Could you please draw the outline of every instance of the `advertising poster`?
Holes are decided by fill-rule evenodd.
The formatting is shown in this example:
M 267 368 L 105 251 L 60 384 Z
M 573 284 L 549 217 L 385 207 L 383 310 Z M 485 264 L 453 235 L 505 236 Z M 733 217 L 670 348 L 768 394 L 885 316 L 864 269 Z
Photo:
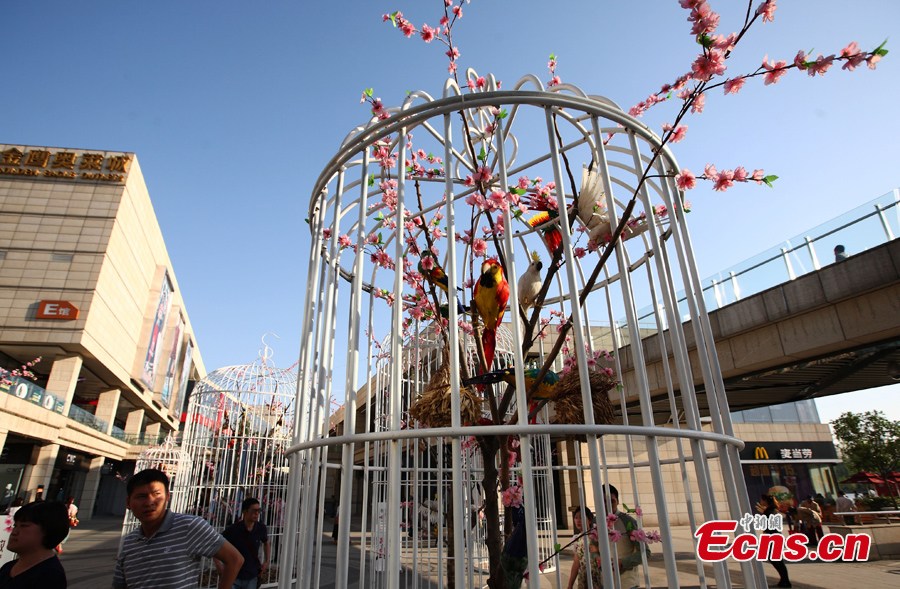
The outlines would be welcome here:
M 175 327 L 170 354 L 169 355 L 163 384 L 161 392 L 161 401 L 164 406 L 168 406 L 174 389 L 176 372 L 179 358 L 182 347 L 182 336 L 184 329 L 184 321 L 179 313 L 178 321 Z
M 155 313 L 145 358 L 141 374 L 141 380 L 145 386 L 152 389 L 159 360 L 160 348 L 163 343 L 163 338 L 172 298 L 172 288 L 168 276 L 164 275 L 157 307 Z
M 184 395 L 185 395 L 192 367 L 192 358 L 193 346 L 191 340 L 188 339 L 181 368 L 180 377 L 180 381 L 177 388 L 176 398 L 174 406 L 176 412 L 181 412 L 183 409 Z

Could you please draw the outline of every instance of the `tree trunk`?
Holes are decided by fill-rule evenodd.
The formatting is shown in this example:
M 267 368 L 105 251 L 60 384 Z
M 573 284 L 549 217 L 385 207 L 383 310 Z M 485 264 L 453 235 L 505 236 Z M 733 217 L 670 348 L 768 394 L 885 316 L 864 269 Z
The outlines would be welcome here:
M 490 436 L 477 438 L 481 450 L 484 466 L 483 488 L 485 493 L 484 502 L 484 508 L 486 531 L 486 542 L 489 556 L 490 570 L 488 585 L 491 589 L 506 589 L 506 584 L 501 563 L 501 559 L 503 543 L 501 534 L 498 497 L 497 489 L 498 475 L 496 460 L 500 444 L 498 438 Z

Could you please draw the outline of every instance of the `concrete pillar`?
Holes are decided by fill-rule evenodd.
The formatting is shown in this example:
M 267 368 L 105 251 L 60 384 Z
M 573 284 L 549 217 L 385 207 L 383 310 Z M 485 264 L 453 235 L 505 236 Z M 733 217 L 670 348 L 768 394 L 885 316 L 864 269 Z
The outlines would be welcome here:
M 81 368 L 84 360 L 79 356 L 78 355 L 58 358 L 53 362 L 46 389 L 50 393 L 64 400 L 65 404 L 63 414 L 67 416 L 71 405 Z
M 126 434 L 132 434 L 136 436 L 140 434 L 143 427 L 144 413 L 145 413 L 143 409 L 135 409 L 128 413 L 125 429 Z
M 145 443 L 156 444 L 160 432 L 161 424 L 162 423 L 156 422 L 147 425 L 144 431 L 145 435 Z
M 105 461 L 105 457 L 101 456 L 90 459 L 90 469 L 86 477 L 83 489 L 79 501 L 75 504 L 79 506 L 78 516 L 79 520 L 86 521 L 91 519 L 99 490 L 102 467 Z
M 25 468 L 20 489 L 24 491 L 26 503 L 34 500 L 38 486 L 43 484 L 44 490 L 44 499 L 48 499 L 47 494 L 53 470 L 60 447 L 58 444 L 49 444 L 41 446 L 34 446 L 30 463 Z
M 111 434 L 117 411 L 121 394 L 120 389 L 112 389 L 100 393 L 95 411 L 95 415 L 97 418 L 107 422 L 107 430 L 103 433 Z

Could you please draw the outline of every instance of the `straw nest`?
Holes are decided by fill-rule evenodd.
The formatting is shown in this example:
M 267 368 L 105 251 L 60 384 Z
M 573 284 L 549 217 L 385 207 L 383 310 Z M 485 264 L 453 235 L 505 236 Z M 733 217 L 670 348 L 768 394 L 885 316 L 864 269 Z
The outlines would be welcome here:
M 584 424 L 584 414 L 579 374 L 578 370 L 572 370 L 561 375 L 560 380 L 555 388 L 559 391 L 554 403 L 555 414 L 552 419 L 552 423 L 573 424 Z M 615 416 L 615 412 L 612 404 L 609 399 L 608 392 L 618 384 L 615 378 L 602 371 L 592 370 L 589 375 L 592 402 L 594 413 L 594 423 L 600 425 L 613 424 Z
M 414 419 L 430 427 L 451 427 L 451 399 L 449 355 L 445 349 L 442 364 L 431 377 L 423 392 L 412 404 L 409 409 L 409 415 Z M 465 425 L 473 424 L 481 417 L 482 399 L 471 387 L 461 387 L 460 392 L 460 424 Z

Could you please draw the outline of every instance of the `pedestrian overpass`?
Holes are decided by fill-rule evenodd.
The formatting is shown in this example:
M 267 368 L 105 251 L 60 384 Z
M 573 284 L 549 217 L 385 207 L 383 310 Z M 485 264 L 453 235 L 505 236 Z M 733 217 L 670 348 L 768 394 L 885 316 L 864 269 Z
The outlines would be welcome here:
M 734 411 L 878 387 L 900 382 L 900 239 L 900 190 L 895 190 L 703 281 L 704 293 L 730 407 Z M 642 341 L 656 424 L 671 420 L 667 371 L 662 356 L 669 330 L 648 324 Z M 625 390 L 637 390 L 630 345 L 619 350 Z M 708 412 L 699 368 L 693 377 L 702 411 Z M 629 421 L 640 423 L 640 413 L 636 398 L 629 400 Z M 849 257 L 837 262 L 833 253 L 835 245 L 844 245 Z M 693 341 L 689 322 L 684 324 L 689 343 Z M 639 315 L 653 321 L 654 314 L 647 310 Z M 692 366 L 699 366 L 692 351 Z

